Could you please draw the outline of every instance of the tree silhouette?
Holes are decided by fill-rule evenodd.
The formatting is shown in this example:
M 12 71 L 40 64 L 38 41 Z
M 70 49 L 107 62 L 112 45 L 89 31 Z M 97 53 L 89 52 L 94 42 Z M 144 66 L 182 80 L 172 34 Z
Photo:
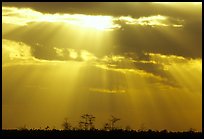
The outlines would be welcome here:
M 63 124 L 62 125 L 65 131 L 66 130 L 70 130 L 72 126 L 71 125 L 68 121 L 67 117 L 66 119 L 65 117 Z
M 104 126 L 103 130 L 104 129 L 106 131 L 112 130 L 111 129 L 110 124 L 109 123 L 105 123 Z
M 108 123 L 105 123 L 104 126 L 104 130 L 108 131 L 116 129 L 115 125 L 117 121 L 121 120 L 120 119 L 113 116 L 111 116 L 111 118 Z
M 50 128 L 51 127 L 47 126 L 46 125 L 45 130 L 49 130 Z
M 84 114 L 80 117 L 83 119 L 79 122 L 79 128 L 81 129 L 88 130 L 89 129 L 90 130 L 95 128 L 94 125 L 95 117 L 93 115 L 89 114 Z
M 19 130 L 24 131 L 24 130 L 28 130 L 27 126 L 25 124 L 24 126 L 19 128 Z
M 131 131 L 131 128 L 128 124 L 125 128 L 125 130 L 130 131 Z
M 195 132 L 197 130 L 193 128 L 191 128 L 187 131 L 191 132 Z
M 116 129 L 115 124 L 116 122 L 120 120 L 120 119 L 113 116 L 112 117 L 111 115 L 112 119 L 110 119 L 110 123 L 111 129 L 112 130 Z

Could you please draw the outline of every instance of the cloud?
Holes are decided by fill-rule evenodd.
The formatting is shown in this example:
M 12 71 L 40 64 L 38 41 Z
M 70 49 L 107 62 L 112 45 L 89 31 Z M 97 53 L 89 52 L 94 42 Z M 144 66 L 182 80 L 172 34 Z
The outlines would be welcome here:
M 82 77 L 78 76 L 81 83 L 79 83 L 80 86 L 84 86 L 85 90 L 93 92 L 104 93 L 135 93 L 138 91 L 144 92 L 145 88 L 150 91 L 155 90 L 151 93 L 153 93 L 157 91 L 165 93 L 171 90 L 176 90 L 180 89 L 194 93 L 199 93 L 201 90 L 201 85 L 202 81 L 200 77 L 202 73 L 202 59 L 187 59 L 183 57 L 174 55 L 164 55 L 156 53 L 150 53 L 145 55 L 149 56 L 149 60 L 136 58 L 135 59 L 124 56 L 118 55 L 106 56 L 86 65 L 81 71 L 80 73 Z M 90 70 L 93 76 L 90 80 L 89 74 Z M 191 82 L 189 79 L 193 80 L 193 83 L 189 83 Z M 97 75 L 97 77 L 94 76 Z
M 190 19 L 183 16 L 174 16 L 162 13 L 153 13 L 150 15 L 142 15 L 135 16 L 131 14 L 129 15 L 117 15 L 117 16 L 97 14 L 91 15 L 92 14 L 64 13 L 43 13 L 29 8 L 4 7 L 2 8 L 3 38 L 11 40 L 20 41 L 30 45 L 35 56 L 42 59 L 56 59 L 56 57 L 52 58 L 55 53 L 54 47 L 57 48 L 63 48 L 67 47 L 76 49 L 76 42 L 80 42 L 78 38 L 86 38 L 82 48 L 92 53 L 96 56 L 102 56 L 110 54 L 110 50 L 115 55 L 122 55 L 126 53 L 134 52 L 138 55 L 143 55 L 144 52 L 153 53 L 160 53 L 166 55 L 179 55 L 185 57 L 197 58 L 202 56 L 201 49 L 202 51 L 201 43 L 202 45 L 201 31 L 202 27 L 201 22 L 201 18 L 198 13 Z M 104 39 L 95 43 L 90 42 L 94 40 L 99 40 L 97 36 Z M 46 48 L 35 46 L 36 43 L 46 47 Z M 102 34 L 98 33 L 103 30 L 109 31 Z M 51 55 L 42 56 L 47 51 Z M 145 8 L 153 4 L 146 4 Z M 97 32 L 91 32 L 92 28 Z M 58 60 L 63 60 L 61 56 Z M 68 37 L 60 37 L 65 35 Z M 34 35 L 36 39 L 32 39 Z M 85 30 L 79 27 L 86 28 Z M 7 31 L 12 28 L 15 29 Z M 196 47 L 191 47 L 195 45 Z
M 41 55 L 45 58 L 39 57 L 32 51 L 35 51 L 30 48 L 32 47 L 22 42 L 13 41 L 11 40 L 3 39 L 2 42 L 3 65 L 3 67 L 15 65 L 23 65 L 30 64 L 28 65 L 37 64 L 44 64 L 49 63 L 51 64 L 58 63 L 62 64 L 70 61 L 81 62 L 86 62 L 98 60 L 96 59 L 98 58 L 91 53 L 85 50 L 78 50 L 72 49 L 66 48 L 68 49 L 54 47 L 54 48 L 43 55 Z M 45 51 L 49 49 L 44 49 L 45 47 L 38 44 L 35 45 L 41 48 L 38 48 L 39 52 L 41 50 L 44 50 Z M 50 54 L 54 54 L 51 57 L 50 56 L 49 58 Z
M 3 67 L 15 65 L 34 64 L 33 63 L 38 60 L 32 56 L 31 49 L 29 46 L 22 42 L 17 42 L 4 39 L 2 41 L 2 65 Z
M 106 93 L 112 93 L 110 94 L 119 93 L 126 93 L 126 90 L 111 90 L 107 89 L 93 88 L 88 89 L 92 92 Z
M 168 65 L 174 63 L 183 63 L 188 61 L 189 60 L 181 56 L 171 55 L 164 55 L 156 53 L 147 53 L 144 55 L 148 55 L 152 61 L 156 62 L 155 63 Z
M 28 65 L 43 64 L 50 64 L 48 65 L 57 64 L 65 64 L 70 61 L 81 62 L 87 62 L 87 66 L 98 68 L 105 71 L 111 72 L 115 72 L 119 74 L 130 75 L 134 75 L 138 78 L 142 78 L 151 83 L 158 85 L 163 84 L 170 87 L 181 87 L 182 85 L 176 81 L 174 76 L 175 72 L 179 71 L 180 73 L 179 67 L 181 67 L 186 73 L 194 71 L 200 74 L 202 69 L 202 59 L 188 59 L 181 56 L 171 55 L 165 55 L 157 53 L 144 53 L 145 57 L 133 57 L 130 55 L 107 55 L 103 57 L 97 57 L 93 54 L 88 51 L 83 49 L 79 50 L 66 48 L 60 48 L 54 47 L 53 49 L 56 59 L 52 56 L 52 59 L 42 59 L 34 56 L 31 50 L 31 46 L 26 45 L 25 43 L 12 41 L 3 39 L 2 51 L 3 53 L 3 67 L 15 65 L 23 65 L 30 64 Z M 108 92 L 108 90 L 106 89 L 101 92 Z M 96 92 L 100 92 L 98 89 Z
M 25 44 L 21 42 L 18 42 L 6 40 L 3 39 L 2 44 L 2 48 L 4 53 L 9 53 L 8 58 L 11 60 L 17 59 L 21 60 L 25 60 L 33 58 L 32 57 L 31 51 L 30 47 L 29 47 Z
M 31 10 L 33 9 L 27 8 L 22 8 L 20 11 L 19 8 L 11 7 L 2 7 L 2 23 L 15 24 L 20 25 L 24 26 L 22 25 L 27 25 L 28 22 L 31 22 L 39 20 L 38 17 L 42 16 L 43 15 L 39 12 Z
M 57 13 L 53 14 L 42 13 L 28 8 L 24 8 L 6 7 L 2 7 L 2 18 L 3 23 L 20 25 L 23 26 L 28 25 L 28 23 L 33 22 L 57 22 L 64 23 L 76 26 L 87 28 L 91 28 L 99 30 L 104 30 L 108 29 L 109 30 L 114 29 L 121 28 L 121 25 L 113 22 L 122 21 L 126 23 L 127 24 L 133 24 L 145 26 L 166 26 L 179 27 L 183 27 L 181 20 L 177 19 L 176 21 L 175 19 L 160 15 L 150 16 L 145 17 L 133 18 L 129 16 L 122 16 L 118 17 L 99 15 L 95 15 L 75 14 L 61 14 Z M 172 21 L 180 23 L 180 24 L 171 23 L 168 19 L 173 19 Z
M 100 15 L 96 16 L 92 15 L 76 14 L 57 14 L 59 13 L 53 14 L 44 14 L 40 12 L 38 12 L 28 8 L 24 8 L 6 7 L 2 7 L 2 19 L 3 23 L 21 25 L 19 26 L 24 26 L 31 22 L 58 22 L 72 25 L 80 27 L 95 29 L 100 30 L 104 30 L 108 29 L 108 30 L 116 28 L 120 28 L 120 26 L 116 24 L 113 23 L 113 17 L 111 16 L 104 16 Z
M 76 59 L 77 57 L 78 59 L 78 53 L 74 50 L 76 49 L 68 49 L 70 58 Z
M 154 4 L 158 4 L 171 5 L 184 5 L 182 4 L 186 5 L 190 5 L 191 6 L 196 5 L 200 5 L 203 3 L 201 2 L 151 2 Z
M 42 64 L 40 65 L 49 64 L 49 65 L 56 64 L 66 64 L 66 62 L 72 61 L 80 62 L 84 62 L 88 61 L 90 66 L 94 66 L 103 70 L 106 70 L 114 72 L 118 72 L 123 74 L 130 73 L 138 75 L 142 77 L 149 78 L 154 78 L 158 80 L 162 80 L 162 78 L 151 73 L 150 72 L 148 73 L 145 71 L 133 66 L 131 67 L 127 67 L 129 66 L 125 65 L 121 67 L 120 65 L 125 62 L 128 63 L 132 64 L 133 60 L 127 58 L 123 56 L 117 55 L 109 56 L 105 56 L 101 58 L 98 58 L 89 52 L 85 50 L 78 51 L 78 52 L 74 49 L 68 49 L 54 48 L 56 56 L 62 57 L 66 55 L 69 56 L 68 59 L 64 60 L 50 59 L 44 60 L 46 59 L 41 59 L 34 57 L 31 51 L 31 47 L 21 42 L 17 42 L 3 39 L 2 51 L 3 53 L 3 67 L 18 65 L 36 65 Z M 77 53 L 77 57 L 73 57 L 75 53 L 76 55 Z M 112 92 L 114 92 L 113 89 Z
M 50 60 L 44 59 L 40 59 L 34 56 L 33 55 L 31 48 L 32 47 L 22 42 L 18 42 L 10 40 L 3 39 L 2 42 L 2 66 L 5 67 L 19 65 L 41 65 L 48 64 L 53 65 L 60 64 L 64 64 L 69 61 L 68 60 L 72 60 L 70 57 L 67 61 L 66 61 L 55 59 Z M 57 48 L 53 49 L 56 51 L 56 55 L 58 55 L 62 53 L 62 50 Z M 77 61 L 79 61 L 78 59 Z M 81 59 L 80 61 L 82 61 Z
M 79 50 L 68 48 L 60 48 L 54 47 L 56 54 L 58 56 L 62 57 L 62 59 L 66 61 L 67 60 L 85 61 L 90 61 L 97 60 L 97 57 L 93 54 L 91 53 L 86 50 L 81 49 Z M 56 58 L 56 60 L 60 60 L 57 58 Z
M 53 47 L 48 47 L 37 43 L 32 46 L 26 44 L 21 42 L 8 40 L 4 39 L 2 40 L 5 40 L 5 44 L 7 45 L 13 49 L 14 49 L 18 52 L 21 46 L 19 45 L 22 44 L 28 49 L 29 49 L 29 55 L 32 56 L 33 59 L 52 61 L 71 61 L 69 60 L 78 61 L 90 61 L 95 60 L 98 58 L 93 54 L 91 53 L 86 50 L 80 49 L 65 48 Z M 16 44 L 13 46 L 18 47 L 17 48 L 13 48 L 12 42 Z M 17 54 L 16 58 L 18 56 Z M 10 54 L 13 55 L 15 54 Z
M 57 55 L 63 57 L 64 56 L 63 51 L 63 50 L 55 47 L 54 48 L 56 51 Z
M 200 59 L 202 55 L 201 38 L 201 23 L 198 10 L 195 14 L 197 16 L 192 16 L 193 19 L 189 20 L 186 16 L 182 15 L 176 16 L 173 14 L 162 12 L 147 14 L 146 13 L 138 15 L 130 14 L 124 13 L 126 14 L 100 14 L 96 13 L 92 14 L 77 12 L 64 13 L 56 12 L 45 12 L 27 7 L 8 7 L 2 6 L 2 15 L 4 47 L 4 52 L 8 53 L 4 58 L 16 60 L 18 59 L 18 63 L 26 63 L 54 62 L 67 62 L 71 61 L 80 62 L 86 62 L 95 67 L 107 71 L 118 72 L 124 74 L 133 74 L 139 77 L 143 77 L 149 81 L 162 83 L 172 86 L 177 86 L 177 84 L 172 76 L 173 69 L 170 67 L 180 64 L 189 65 L 189 61 Z M 154 4 L 148 3 L 144 8 L 157 6 Z M 125 7 L 128 5 L 131 10 L 132 6 L 127 3 L 126 2 Z M 11 30 L 6 29 L 14 26 Z M 160 6 L 158 11 L 162 11 Z M 104 32 L 101 30 L 110 30 Z M 116 7 L 120 5 L 116 3 Z M 5 40 L 9 41 L 11 42 L 5 42 Z M 92 6 L 96 4 L 95 2 Z M 138 6 L 138 4 L 133 6 Z
M 98 62 L 95 66 L 102 69 L 109 71 L 113 71 L 118 72 L 125 74 L 129 74 L 136 75 L 143 78 L 150 82 L 157 84 L 162 84 L 166 85 L 170 87 L 181 87 L 181 86 L 175 79 L 174 74 L 178 74 L 177 71 L 181 72 L 179 68 L 179 64 L 182 68 L 184 73 L 186 72 L 186 73 L 191 71 L 198 72 L 195 74 L 200 74 L 202 69 L 201 64 L 202 66 L 202 60 L 200 59 L 188 59 L 180 56 L 172 55 L 164 55 L 156 53 L 145 53 L 145 55 L 149 58 L 142 59 L 129 57 L 119 56 L 111 56 L 114 57 L 118 57 L 114 59 L 109 56 L 104 57 L 106 58 L 102 58 L 100 62 Z
M 98 58 L 96 57 L 91 53 L 85 50 L 82 50 L 81 53 L 81 57 L 84 61 L 95 60 Z
M 193 2 L 172 2 L 164 4 L 163 2 L 161 3 L 145 2 L 125 2 L 127 3 L 121 2 L 93 2 L 89 3 L 85 2 L 76 2 L 78 3 L 72 2 L 67 3 L 65 2 L 56 2 L 52 3 L 42 2 L 28 2 L 30 3 L 22 2 L 13 2 L 11 3 L 7 2 L 3 2 L 2 5 L 5 6 L 23 8 L 27 7 L 43 13 L 51 13 L 51 14 L 59 12 L 61 13 L 65 13 L 68 11 L 71 13 L 81 13 L 91 15 L 98 14 L 96 15 L 101 15 L 122 16 L 126 16 L 130 15 L 134 17 L 146 16 L 157 15 L 158 13 L 164 15 L 176 17 L 183 17 L 188 18 L 192 16 L 197 14 L 197 11 L 202 9 L 202 5 L 200 4 L 196 4 Z M 190 11 L 189 10 L 190 8 L 194 10 Z
M 95 66 L 104 70 L 118 72 L 126 75 L 127 74 L 137 75 L 138 77 L 149 80 L 149 79 L 152 80 L 156 80 L 156 82 L 159 82 L 165 80 L 163 77 L 156 75 L 153 73 L 145 71 L 144 69 L 140 69 L 136 67 L 128 68 L 130 67 L 125 67 L 125 66 L 121 68 L 118 68 L 115 64 L 114 66 L 109 64 L 105 65 L 107 64 L 96 64 Z
M 119 17 L 120 22 L 121 21 L 123 21 L 127 24 L 133 25 L 150 26 L 161 26 L 168 27 L 168 26 L 175 27 L 183 27 L 183 22 L 182 24 L 183 20 L 179 19 L 176 20 L 176 19 L 165 16 L 159 15 L 153 15 L 155 16 L 141 17 L 140 17 L 136 19 L 129 16 L 123 16 Z

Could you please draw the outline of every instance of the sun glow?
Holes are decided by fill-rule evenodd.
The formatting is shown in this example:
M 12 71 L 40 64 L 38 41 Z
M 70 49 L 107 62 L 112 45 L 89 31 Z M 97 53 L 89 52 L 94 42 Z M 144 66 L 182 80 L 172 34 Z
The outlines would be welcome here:
M 74 23 L 74 25 L 77 25 L 82 27 L 95 29 L 99 30 L 103 30 L 116 28 L 120 26 L 116 24 L 114 26 L 113 20 L 111 16 L 98 16 L 82 15 L 77 15 L 75 16 L 79 19 L 71 23 Z
M 114 18 L 111 16 L 99 15 L 95 15 L 75 14 L 57 14 L 59 13 L 53 14 L 44 14 L 40 12 L 35 11 L 31 9 L 25 8 L 19 8 L 7 7 L 3 7 L 2 9 L 2 13 L 3 23 L 7 23 L 14 24 L 22 26 L 24 26 L 31 22 L 59 22 L 68 24 L 73 25 L 75 25 L 79 27 L 100 30 L 111 30 L 115 28 L 120 28 L 120 25 L 114 23 Z
M 72 59 L 76 59 L 78 56 L 77 52 L 73 49 L 69 49 L 69 55 Z

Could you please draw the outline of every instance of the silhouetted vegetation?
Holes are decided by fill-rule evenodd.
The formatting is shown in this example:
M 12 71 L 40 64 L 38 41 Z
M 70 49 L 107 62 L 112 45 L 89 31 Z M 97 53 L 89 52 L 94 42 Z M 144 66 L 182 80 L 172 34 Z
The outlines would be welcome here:
M 28 130 L 25 124 L 23 127 L 17 128 L 21 131 L 23 131 Z
M 71 130 L 71 126 L 72 127 L 70 123 L 68 121 L 66 117 L 62 125 L 64 130 Z
M 112 139 L 119 138 L 124 138 L 122 139 L 130 138 L 135 139 L 139 138 L 139 139 L 143 138 L 147 138 L 151 137 L 156 138 L 173 138 L 173 139 L 177 138 L 181 139 L 182 138 L 191 138 L 193 139 L 202 138 L 202 132 L 188 132 L 190 131 L 182 132 L 171 132 L 166 130 L 158 131 L 149 130 L 145 131 L 140 131 L 130 130 L 132 131 L 127 130 L 119 129 L 108 131 L 96 129 L 94 130 L 42 130 L 37 129 L 33 130 L 3 130 L 1 135 L 4 139 L 7 138 L 14 138 L 12 137 L 23 138 L 43 137 L 64 138 L 80 138 L 78 137 L 87 138 L 100 138 L 100 137 L 105 139 L 106 138 L 114 138 Z
M 120 119 L 113 116 L 111 116 L 111 118 L 108 123 L 105 123 L 104 126 L 104 130 L 108 131 L 116 129 L 116 125 L 115 127 L 116 122 L 120 120 Z
M 83 119 L 79 122 L 79 128 L 85 130 L 93 130 L 95 128 L 94 125 L 95 117 L 93 115 L 89 114 L 84 114 L 80 117 Z
M 58 130 L 54 128 L 52 129 L 48 126 L 45 127 L 44 130 L 40 128 L 38 129 L 28 129 L 25 124 L 23 127 L 22 127 L 15 130 L 2 130 L 2 132 L 1 136 L 5 138 L 19 137 L 22 138 L 44 137 L 65 138 L 80 138 L 78 137 L 87 138 L 99 138 L 97 137 L 106 138 L 132 138 L 137 139 L 153 137 L 154 138 L 180 138 L 178 139 L 185 138 L 191 138 L 195 139 L 198 138 L 202 138 L 202 132 L 196 132 L 195 129 L 191 128 L 187 131 L 181 132 L 175 132 L 167 131 L 166 129 L 159 131 L 154 131 L 150 129 L 148 130 L 141 130 L 144 129 L 144 124 L 141 125 L 141 129 L 137 130 L 132 130 L 129 125 L 124 128 L 125 129 L 121 129 L 117 128 L 116 124 L 120 119 L 113 116 L 112 115 L 110 120 L 106 123 L 104 125 L 103 129 L 96 129 L 94 125 L 95 119 L 94 115 L 88 114 L 83 114 L 80 121 L 79 122 L 79 127 L 72 127 L 67 118 L 65 118 L 62 124 L 63 130 Z

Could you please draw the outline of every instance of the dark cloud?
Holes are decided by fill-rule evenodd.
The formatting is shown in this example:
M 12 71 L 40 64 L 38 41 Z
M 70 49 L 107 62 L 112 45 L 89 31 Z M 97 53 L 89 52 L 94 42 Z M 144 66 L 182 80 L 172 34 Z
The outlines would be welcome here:
M 123 25 L 122 27 L 123 29 L 113 31 L 113 37 L 114 39 L 110 42 L 106 41 L 102 42 L 103 47 L 98 47 L 99 44 L 91 43 L 95 38 L 84 36 L 86 38 L 86 42 L 90 42 L 88 44 L 84 43 L 83 48 L 84 49 L 89 51 L 97 56 L 103 56 L 111 53 L 124 55 L 126 53 L 130 53 L 132 52 L 142 56 L 146 52 L 158 53 L 170 55 L 177 55 L 185 57 L 198 58 L 202 57 L 202 42 L 200 33 L 199 26 L 191 27 L 188 31 L 181 28 L 159 27 L 147 27 L 136 25 Z M 33 46 L 38 43 L 46 47 L 42 49 L 53 49 L 49 47 L 51 47 L 80 49 L 80 47 L 75 45 L 76 40 L 79 36 L 68 27 L 62 29 L 59 23 L 32 23 L 26 26 L 19 27 L 8 33 L 3 34 L 3 38 L 17 41 L 21 41 L 28 44 L 28 45 Z M 36 46 L 31 48 L 36 49 Z M 172 32 L 171 35 L 167 33 Z M 3 23 L 3 27 L 5 26 Z M 63 38 L 66 37 L 67 39 Z M 34 51 L 37 52 L 38 50 Z
M 97 56 L 101 57 L 112 52 L 109 51 L 113 48 L 113 42 L 109 42 L 105 40 L 104 40 L 102 48 L 98 46 L 102 44 L 99 44 L 93 43 L 94 39 L 94 36 L 90 36 L 86 33 L 81 39 L 85 41 L 80 44 L 82 45 L 75 45 L 78 40 L 79 34 L 78 34 L 72 30 L 69 26 L 62 28 L 61 27 L 59 23 L 45 23 L 41 22 L 43 23 L 31 23 L 27 26 L 20 26 L 12 31 L 7 33 L 3 34 L 3 38 L 6 39 L 23 42 L 29 45 L 33 51 L 33 56 L 42 59 L 46 57 L 46 59 L 56 59 L 56 53 L 55 53 L 53 48 L 55 47 L 60 48 L 72 48 L 76 50 L 82 50 L 80 49 L 86 50 L 92 53 Z M 3 24 L 3 26 L 8 26 L 4 24 Z M 36 44 L 40 44 L 37 47 Z
M 119 52 L 133 52 L 138 53 L 151 52 L 165 54 L 180 55 L 180 56 L 196 58 L 197 57 L 201 57 L 202 55 L 201 35 L 198 34 L 199 32 L 195 35 L 192 30 L 192 35 L 189 30 L 185 31 L 184 30 L 184 29 L 173 28 L 165 29 L 169 27 L 150 27 L 132 26 L 134 25 L 129 26 L 125 25 L 127 26 L 123 26 L 125 30 L 120 30 L 116 31 L 115 35 L 116 39 L 116 45 L 121 46 L 117 48 Z M 171 36 L 167 33 L 172 32 Z M 195 29 L 197 28 L 196 26 Z M 179 42 L 181 41 L 182 43 Z
M 2 6 L 11 6 L 29 8 L 45 13 L 74 13 L 102 15 L 123 16 L 130 16 L 136 18 L 155 15 L 163 15 L 169 17 L 169 22 L 179 23 L 182 21 L 184 28 L 158 27 L 135 25 L 128 25 L 122 22 L 116 21 L 118 23 L 122 26 L 121 29 L 115 30 L 113 33 L 114 40 L 110 43 L 105 43 L 102 50 L 95 49 L 97 44 L 90 43 L 82 47 L 98 56 L 106 55 L 112 53 L 120 54 L 132 52 L 142 55 L 141 53 L 148 52 L 152 52 L 156 53 L 178 55 L 186 57 L 197 58 L 202 56 L 202 46 L 201 48 L 202 40 L 202 31 L 201 33 L 202 28 L 201 7 L 199 6 L 184 4 L 170 6 L 152 3 L 124 3 L 119 2 L 117 3 L 109 2 L 111 3 L 95 2 L 68 2 L 64 3 L 56 2 L 52 3 L 40 2 L 29 2 L 25 3 L 17 2 L 5 2 Z M 73 42 L 77 40 L 78 36 L 69 26 L 65 26 L 59 23 L 49 23 L 43 22 L 41 23 L 31 23 L 27 26 L 20 27 L 7 34 L 3 34 L 3 38 L 22 41 L 32 46 L 33 44 L 38 43 L 48 47 L 63 47 L 76 48 Z M 85 37 L 86 42 L 92 42 L 92 37 L 88 38 L 86 33 Z M 68 39 L 62 39 L 62 36 Z M 191 11 L 187 9 L 191 7 Z M 4 29 L 9 28 L 3 26 Z M 34 35 L 36 39 L 32 39 Z

